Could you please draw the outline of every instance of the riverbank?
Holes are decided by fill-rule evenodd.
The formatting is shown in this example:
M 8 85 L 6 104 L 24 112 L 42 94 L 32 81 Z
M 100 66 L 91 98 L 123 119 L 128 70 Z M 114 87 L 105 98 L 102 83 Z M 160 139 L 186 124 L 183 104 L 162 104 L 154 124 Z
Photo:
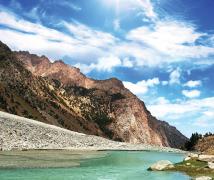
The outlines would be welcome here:
M 214 179 L 214 169 L 210 169 L 208 166 L 208 163 L 204 161 L 200 161 L 196 159 L 189 159 L 191 160 L 180 162 L 181 163 L 176 163 L 173 168 L 172 168 L 167 171 L 174 171 L 183 172 L 192 177 L 196 177 L 195 178 L 199 177 L 206 176 L 210 177 Z
M 214 179 L 214 155 L 210 155 L 200 154 L 189 153 L 187 157 L 185 157 L 183 161 L 179 162 L 174 164 L 168 160 L 164 160 L 160 161 L 157 162 L 150 167 L 149 166 L 148 170 L 157 171 L 164 171 L 177 172 L 181 172 L 186 174 L 198 180 L 201 178 L 203 178 L 200 180 L 209 180 Z
M 78 150 L 91 150 L 95 151 L 114 150 L 122 150 L 141 151 L 145 150 L 150 151 L 178 152 L 184 152 L 180 150 L 167 147 L 161 147 L 144 144 L 132 144 L 112 141 L 101 137 L 91 135 L 87 135 L 75 132 L 70 131 L 56 126 L 50 125 L 44 123 L 29 119 L 17 116 L 2 112 L 0 112 L 0 150 L 4 151 L 17 150 L 32 150 L 41 149 L 55 149 Z

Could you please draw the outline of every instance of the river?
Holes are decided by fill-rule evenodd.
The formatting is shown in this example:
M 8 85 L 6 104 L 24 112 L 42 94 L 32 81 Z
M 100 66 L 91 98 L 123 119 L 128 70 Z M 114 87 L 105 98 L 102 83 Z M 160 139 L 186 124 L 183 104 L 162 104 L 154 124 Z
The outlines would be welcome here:
M 0 152 L 0 180 L 187 180 L 192 179 L 188 176 L 178 172 L 157 172 L 147 171 L 147 168 L 152 164 L 159 160 L 169 160 L 175 163 L 181 161 L 185 155 L 177 153 L 137 151 L 121 151 L 99 152 L 85 152 L 63 151 L 59 150 L 57 151 L 26 151 L 20 152 L 16 151 L 6 152 Z

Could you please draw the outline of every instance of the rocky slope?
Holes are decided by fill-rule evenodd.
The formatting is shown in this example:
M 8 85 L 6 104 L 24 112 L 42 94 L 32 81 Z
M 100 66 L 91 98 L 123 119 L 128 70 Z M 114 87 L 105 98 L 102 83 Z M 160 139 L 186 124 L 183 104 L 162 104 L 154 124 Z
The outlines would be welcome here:
M 123 86 L 122 82 L 114 78 L 107 80 L 99 81 L 88 78 L 79 71 L 79 69 L 69 66 L 60 61 L 56 61 L 52 63 L 44 56 L 40 57 L 26 52 L 11 52 L 7 46 L 1 43 L 0 48 L 0 110 L 26 117 L 29 117 L 47 123 L 59 126 L 71 130 L 88 134 L 96 135 L 116 140 L 134 143 L 144 143 L 162 146 L 181 147 L 185 142 L 188 139 L 178 131 L 167 123 L 159 120 L 152 116 L 145 106 L 144 103 Z
M 154 146 L 143 144 L 137 144 L 137 145 L 114 141 L 106 139 L 101 137 L 79 133 L 71 131 L 55 126 L 33 120 L 2 112 L 0 112 L 0 150 L 17 150 L 40 149 L 57 149 L 80 150 L 153 150 L 157 151 L 178 152 L 183 152 L 179 150 L 166 147 L 162 147 Z

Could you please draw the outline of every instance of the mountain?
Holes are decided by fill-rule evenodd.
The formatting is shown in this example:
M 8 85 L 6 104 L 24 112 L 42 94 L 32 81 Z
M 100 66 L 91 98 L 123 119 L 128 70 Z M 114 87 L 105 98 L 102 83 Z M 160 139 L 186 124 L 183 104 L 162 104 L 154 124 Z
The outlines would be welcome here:
M 146 108 L 144 103 L 128 90 L 124 87 L 122 82 L 115 78 L 104 80 L 96 80 L 88 78 L 80 72 L 77 68 L 67 65 L 62 61 L 51 62 L 47 57 L 34 55 L 27 52 L 13 52 L 4 44 L 0 42 L 0 110 L 40 121 L 75 131 L 88 134 L 96 135 L 115 140 L 133 143 L 143 143 L 162 146 L 167 146 L 179 148 L 186 142 L 187 138 L 179 132 L 176 128 L 171 126 L 166 122 L 157 120 Z

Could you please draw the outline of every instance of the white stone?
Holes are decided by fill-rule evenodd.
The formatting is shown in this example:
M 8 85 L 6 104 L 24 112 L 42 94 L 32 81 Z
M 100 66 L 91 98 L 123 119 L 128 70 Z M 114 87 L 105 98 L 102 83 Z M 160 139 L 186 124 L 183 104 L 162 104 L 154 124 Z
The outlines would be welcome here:
M 161 171 L 169 168 L 173 168 L 175 166 L 172 164 L 173 163 L 167 160 L 162 160 L 160 161 L 159 161 L 152 165 L 149 169 L 150 170 L 157 171 Z
M 198 177 L 194 180 L 212 180 L 212 178 L 208 176 L 200 176 L 202 177 Z
M 191 159 L 190 157 L 186 157 L 185 156 L 184 161 L 187 161 Z
M 214 163 L 212 162 L 208 162 L 208 166 L 210 169 L 214 169 Z
M 214 155 L 199 155 L 199 156 L 198 160 L 208 162 L 214 162 Z
M 192 164 L 190 163 L 186 163 L 187 166 L 190 166 Z

